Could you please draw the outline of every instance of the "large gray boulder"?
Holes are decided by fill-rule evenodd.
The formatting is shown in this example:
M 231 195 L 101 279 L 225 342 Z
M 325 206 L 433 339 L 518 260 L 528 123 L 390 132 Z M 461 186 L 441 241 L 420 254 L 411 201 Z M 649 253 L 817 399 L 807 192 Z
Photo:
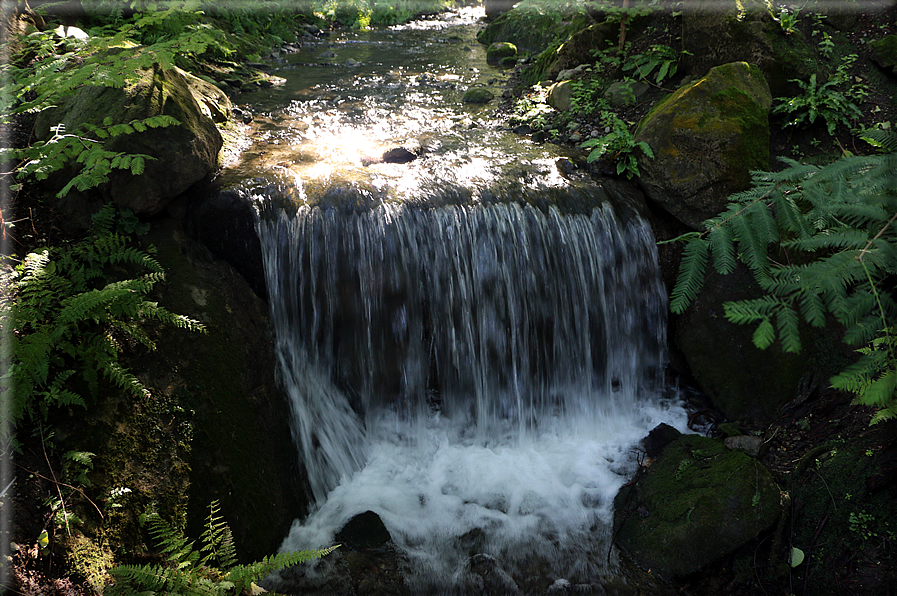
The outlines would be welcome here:
M 225 121 L 230 113 L 230 102 L 223 92 L 216 87 L 176 67 L 165 70 L 140 70 L 137 79 L 123 87 L 84 86 L 53 109 L 41 113 L 34 126 L 38 140 L 47 140 L 54 134 L 50 128 L 62 123 L 71 133 L 84 123 L 100 127 L 106 118 L 111 118 L 113 124 L 125 123 L 158 115 L 169 115 L 181 123 L 176 126 L 153 128 L 108 139 L 104 144 L 105 150 L 135 154 L 147 154 L 156 159 L 146 161 L 144 173 L 136 176 L 126 170 L 113 170 L 109 175 L 109 182 L 99 188 L 101 195 L 121 208 L 130 208 L 139 216 L 150 216 L 160 213 L 172 200 L 209 174 L 218 164 L 218 154 L 223 142 L 216 123 Z M 72 177 L 58 175 L 51 178 L 49 191 L 56 193 Z
M 614 520 L 616 543 L 639 565 L 662 577 L 669 578 L 685 576 L 695 572 L 746 544 L 775 523 L 782 510 L 781 492 L 768 470 L 756 460 L 739 451 L 730 451 L 719 441 L 696 435 L 685 435 L 666 446 L 651 466 L 634 482 L 621 489 L 616 498 Z
M 771 95 L 763 76 L 756 67 L 745 62 L 737 62 L 713 68 L 705 77 L 682 87 L 655 106 L 640 122 L 635 141 L 647 143 L 653 151 L 654 159 L 642 154 L 638 160 L 641 183 L 649 198 L 690 228 L 700 230 L 702 222 L 723 210 L 730 195 L 749 187 L 751 170 L 769 169 L 769 132 L 768 115 L 771 104 Z
M 711 268 L 703 288 L 694 301 L 682 315 L 674 316 L 671 322 L 671 334 L 695 379 L 717 408 L 732 420 L 748 420 L 761 423 L 774 419 L 780 407 L 799 396 L 812 383 L 818 346 L 797 354 L 783 352 L 778 344 L 762 351 L 754 345 L 752 339 L 755 326 L 734 324 L 724 317 L 724 302 L 757 298 L 763 294 L 746 267 L 740 266 L 729 275 L 721 275 Z M 819 342 L 811 342 L 807 336 L 804 343 L 810 345 Z

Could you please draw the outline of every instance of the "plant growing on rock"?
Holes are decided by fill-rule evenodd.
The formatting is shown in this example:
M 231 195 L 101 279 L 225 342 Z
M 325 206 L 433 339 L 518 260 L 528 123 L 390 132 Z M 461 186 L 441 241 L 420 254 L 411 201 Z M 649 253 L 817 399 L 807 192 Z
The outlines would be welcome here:
M 735 324 L 756 324 L 753 342 L 760 349 L 768 348 L 778 337 L 786 353 L 801 350 L 799 327 L 801 318 L 813 327 L 824 327 L 829 316 L 845 327 L 844 342 L 860 346 L 860 358 L 831 379 L 833 387 L 856 393 L 856 402 L 878 408 L 872 423 L 897 416 L 897 303 L 890 288 L 897 271 L 897 135 L 888 131 L 868 131 L 868 136 L 887 152 L 868 156 L 848 156 L 824 167 L 805 165 L 782 158 L 787 167 L 779 173 L 754 172 L 752 189 L 732 196 L 727 211 L 705 222 L 705 231 L 686 234 L 672 241 L 686 241 L 679 273 L 671 298 L 671 311 L 682 314 L 701 289 L 710 260 L 720 274 L 731 273 L 739 260 L 750 269 L 765 295 L 755 299 L 725 303 L 725 317 Z
M 138 79 L 140 71 L 173 68 L 177 55 L 200 56 L 221 43 L 207 26 L 192 26 L 163 35 L 146 33 L 164 27 L 172 19 L 184 14 L 186 3 L 177 1 L 169 10 L 137 15 L 110 36 L 84 39 L 62 38 L 54 31 L 37 31 L 22 37 L 21 52 L 0 67 L 0 77 L 9 82 L 0 96 L 0 124 L 8 124 L 22 115 L 40 113 L 53 107 L 83 86 L 122 87 Z M 56 171 L 69 167 L 76 172 L 58 195 L 63 196 L 73 188 L 85 190 L 106 182 L 111 171 L 116 169 L 127 170 L 139 176 L 148 155 L 108 151 L 103 148 L 104 140 L 121 135 L 138 133 L 145 129 L 179 125 L 178 121 L 170 116 L 158 115 L 125 123 L 104 122 L 102 126 L 84 125 L 68 130 L 57 126 L 51 139 L 25 147 L 0 149 L 0 162 L 18 163 L 14 171 L 20 184 L 27 176 L 41 181 Z M 157 42 L 145 46 L 134 44 L 145 34 Z
M 172 313 L 146 298 L 156 284 L 165 278 L 162 267 L 149 253 L 135 248 L 126 236 L 115 232 L 116 212 L 110 204 L 95 214 L 91 236 L 64 248 L 43 248 L 27 255 L 15 269 L 4 273 L 7 291 L 0 295 L 0 320 L 4 328 L 14 330 L 10 335 L 11 361 L 1 377 L 4 385 L 13 384 L 9 415 L 13 425 L 25 418 L 41 421 L 55 407 L 76 405 L 87 407 L 88 395 L 95 398 L 104 379 L 135 395 L 144 395 L 147 390 L 139 380 L 119 363 L 119 354 L 128 342 L 135 342 L 153 350 L 155 345 L 144 329 L 147 321 L 153 320 L 196 331 L 203 331 L 204 327 L 193 319 Z
M 808 82 L 797 79 L 790 80 L 801 88 L 801 94 L 791 98 L 775 98 L 780 103 L 773 108 L 772 113 L 786 113 L 789 118 L 785 126 L 811 125 L 820 117 L 824 120 L 829 134 L 834 135 L 838 124 L 849 126 L 851 118 L 859 118 L 863 115 L 859 107 L 868 94 L 868 88 L 865 84 L 857 82 L 848 87 L 850 69 L 857 58 L 856 54 L 845 57 L 832 76 L 823 84 L 818 84 L 816 74 L 812 74 Z
M 613 111 L 603 111 L 601 117 L 601 123 L 611 131 L 601 137 L 590 139 L 582 144 L 580 148 L 591 149 L 586 160 L 591 163 L 607 155 L 616 162 L 616 171 L 618 175 L 623 174 L 629 179 L 639 175 L 636 153 L 639 149 L 650 158 L 654 158 L 653 152 L 648 144 L 643 141 L 636 141 L 626 122 L 620 119 Z
M 280 553 L 247 565 L 238 565 L 235 546 L 230 528 L 219 514 L 218 500 L 212 502 L 200 540 L 202 546 L 196 551 L 193 543 L 154 513 L 145 515 L 142 519 L 149 527 L 149 531 L 168 559 L 163 563 L 141 566 L 125 565 L 114 567 L 109 572 L 117 582 L 104 591 L 111 596 L 139 594 L 145 596 L 158 594 L 173 595 L 200 595 L 221 596 L 247 593 L 256 594 L 259 589 L 254 582 L 272 571 L 322 557 L 336 549 L 339 545 L 323 549 Z
M 638 72 L 638 77 L 643 80 L 648 79 L 656 69 L 655 84 L 660 85 L 668 78 L 672 78 L 677 73 L 680 54 L 691 54 L 686 51 L 678 53 L 669 46 L 658 44 L 653 44 L 647 48 L 645 52 L 629 56 L 622 65 L 622 70 L 626 72 L 633 71 Z

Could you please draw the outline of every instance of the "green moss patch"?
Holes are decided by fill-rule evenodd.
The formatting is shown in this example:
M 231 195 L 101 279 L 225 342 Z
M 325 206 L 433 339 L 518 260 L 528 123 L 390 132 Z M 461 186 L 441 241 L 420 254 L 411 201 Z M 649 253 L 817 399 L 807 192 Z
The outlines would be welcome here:
M 634 483 L 621 490 L 615 501 L 615 527 L 618 543 L 641 566 L 665 577 L 683 576 L 698 570 L 746 543 L 774 524 L 781 511 L 781 493 L 769 472 L 757 461 L 741 452 L 730 451 L 720 442 L 696 435 L 686 435 L 668 445 L 647 472 Z

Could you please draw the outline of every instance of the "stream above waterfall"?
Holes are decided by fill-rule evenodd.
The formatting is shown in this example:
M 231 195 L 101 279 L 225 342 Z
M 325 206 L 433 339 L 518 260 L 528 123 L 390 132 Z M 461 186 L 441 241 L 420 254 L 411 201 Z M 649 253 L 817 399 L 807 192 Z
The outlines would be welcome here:
M 548 586 L 577 585 L 596 590 L 615 582 L 617 557 L 611 546 L 613 497 L 637 467 L 638 441 L 661 421 L 685 431 L 687 418 L 674 393 L 664 387 L 666 296 L 659 279 L 654 238 L 624 186 L 562 175 L 556 163 L 567 155 L 557 146 L 532 144 L 505 129 L 491 107 L 462 105 L 460 97 L 468 86 L 491 87 L 497 97 L 510 71 L 489 67 L 476 39 L 478 12 L 468 9 L 381 31 L 341 32 L 272 63 L 271 72 L 286 82 L 246 96 L 255 115 L 253 146 L 225 173 L 256 206 L 281 381 L 291 402 L 293 435 L 314 501 L 310 514 L 297 518 L 282 550 L 328 547 L 351 518 L 369 511 L 381 519 L 395 548 L 403 594 L 545 593 Z M 340 571 L 348 545 L 316 563 L 270 577 L 267 585 L 285 593 L 307 591 L 353 593 Z M 421 146 L 420 156 L 408 163 L 384 163 L 375 157 L 410 140 Z

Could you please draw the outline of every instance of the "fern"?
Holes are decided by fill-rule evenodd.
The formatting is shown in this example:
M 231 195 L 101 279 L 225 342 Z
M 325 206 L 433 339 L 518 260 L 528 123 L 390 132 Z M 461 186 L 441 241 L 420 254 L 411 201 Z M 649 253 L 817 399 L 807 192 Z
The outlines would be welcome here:
M 203 545 L 196 551 L 193 543 L 154 513 L 141 515 L 141 523 L 146 523 L 153 538 L 166 558 L 165 563 L 140 566 L 121 565 L 109 570 L 116 582 L 104 591 L 111 596 L 139 594 L 149 596 L 157 594 L 174 595 L 217 596 L 236 595 L 250 592 L 255 581 L 276 570 L 325 556 L 336 549 L 338 545 L 323 549 L 280 553 L 247 565 L 238 565 L 231 529 L 219 514 L 220 503 L 216 500 L 211 503 L 204 530 L 200 538 Z
M 823 327 L 829 314 L 844 327 L 843 341 L 860 347 L 861 359 L 831 379 L 834 387 L 857 393 L 857 402 L 880 408 L 873 422 L 897 416 L 897 348 L 893 321 L 897 320 L 897 301 L 890 292 L 882 291 L 897 274 L 897 134 L 878 130 L 863 133 L 884 153 L 867 156 L 849 156 L 823 167 L 801 164 L 783 158 L 786 168 L 780 172 L 754 172 L 752 189 L 733 195 L 725 212 L 705 222 L 705 232 L 689 233 L 673 240 L 686 243 L 677 279 L 671 294 L 671 311 L 682 314 L 701 290 L 709 261 L 721 274 L 732 272 L 736 258 L 749 267 L 766 295 L 756 299 L 725 303 L 725 317 L 736 324 L 755 324 L 754 345 L 764 350 L 778 339 L 785 352 L 800 351 L 800 319 L 815 327 Z M 770 253 L 784 256 L 781 263 L 770 258 Z
M 51 410 L 63 406 L 86 406 L 98 393 L 103 379 L 137 397 L 147 396 L 147 389 L 119 361 L 120 345 L 124 339 L 133 339 L 148 347 L 154 346 L 140 327 L 149 319 L 195 331 L 204 331 L 202 325 L 192 319 L 172 313 L 145 298 L 156 283 L 165 278 L 160 264 L 148 254 L 129 245 L 126 237 L 112 231 L 116 224 L 116 210 L 108 204 L 96 215 L 91 235 L 87 239 L 64 248 L 45 248 L 29 254 L 9 277 L 9 292 L 0 297 L 0 323 L 15 330 L 11 336 L 12 360 L 5 377 L 13 382 L 10 419 L 14 427 L 21 419 L 45 419 Z M 123 272 L 138 273 L 135 277 L 106 283 L 112 266 L 120 277 Z

